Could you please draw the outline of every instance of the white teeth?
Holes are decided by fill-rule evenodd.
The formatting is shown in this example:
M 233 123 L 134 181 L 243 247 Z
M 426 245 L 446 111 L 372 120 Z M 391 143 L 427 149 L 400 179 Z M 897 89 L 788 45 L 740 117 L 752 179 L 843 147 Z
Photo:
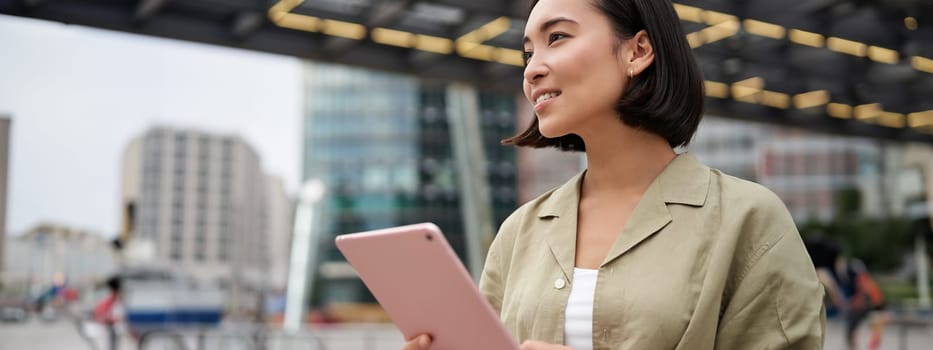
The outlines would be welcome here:
M 551 92 L 549 93 L 545 93 L 540 95 L 536 100 L 536 104 L 549 99 L 559 96 L 561 94 L 558 92 Z

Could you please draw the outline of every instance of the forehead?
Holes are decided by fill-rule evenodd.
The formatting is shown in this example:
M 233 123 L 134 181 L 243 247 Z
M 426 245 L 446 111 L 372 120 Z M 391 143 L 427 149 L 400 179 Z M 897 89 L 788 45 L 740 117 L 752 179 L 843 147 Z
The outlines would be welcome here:
M 536 32 L 541 24 L 551 19 L 559 17 L 563 17 L 575 20 L 579 23 L 583 23 L 594 16 L 599 16 L 599 13 L 593 5 L 591 0 L 539 0 L 532 9 L 529 15 L 525 30 L 526 35 Z

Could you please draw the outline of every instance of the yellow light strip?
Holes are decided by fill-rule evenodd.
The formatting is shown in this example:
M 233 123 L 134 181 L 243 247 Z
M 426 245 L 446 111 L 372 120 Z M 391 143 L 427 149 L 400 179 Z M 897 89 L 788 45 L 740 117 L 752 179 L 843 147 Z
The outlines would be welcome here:
M 425 35 L 417 35 L 417 41 L 414 47 L 419 50 L 442 54 L 450 54 L 453 50 L 453 41 L 449 39 L 440 37 Z
M 519 50 L 502 48 L 498 48 L 494 54 L 495 61 L 501 63 L 520 67 L 524 66 L 523 52 Z
M 462 56 L 468 58 L 479 60 L 488 61 L 494 61 L 494 53 L 497 48 L 489 45 L 476 44 L 467 50 L 461 50 L 458 42 L 458 53 Z
M 890 64 L 897 64 L 899 61 L 899 55 L 897 51 L 889 49 L 876 46 L 869 46 L 868 50 L 868 54 L 869 58 L 876 62 Z
M 289 13 L 293 9 L 302 3 L 305 0 L 281 0 L 269 8 L 268 13 L 269 19 L 273 22 L 277 24 L 281 17 Z
M 325 19 L 322 24 L 323 26 L 322 32 L 328 35 L 346 38 L 355 40 L 359 40 L 365 38 L 367 33 L 366 27 L 362 25 L 354 23 L 329 19 Z
M 674 3 L 673 6 L 677 14 L 680 19 L 696 23 L 703 23 L 703 10 L 699 8 L 691 6 Z
M 797 29 L 791 29 L 789 32 L 789 39 L 793 42 L 798 44 L 805 45 L 813 47 L 822 47 L 825 41 L 824 36 L 819 34 L 805 31 Z
M 716 25 L 725 22 L 738 22 L 738 18 L 733 15 L 710 10 L 706 10 L 702 12 L 702 17 L 704 22 L 710 25 Z
M 779 25 L 769 23 L 750 19 L 743 20 L 744 27 L 749 33 L 775 39 L 784 39 L 786 32 L 785 28 Z
M 766 105 L 772 107 L 783 109 L 787 109 L 790 104 L 790 98 L 788 94 L 773 91 L 763 90 L 761 97 L 761 104 Z
M 718 41 L 734 36 L 740 30 L 740 23 L 736 20 L 728 20 L 704 29 L 701 31 L 704 35 L 705 43 L 709 44 Z
M 507 31 L 511 25 L 511 21 L 507 16 L 502 16 L 487 23 L 474 30 L 467 33 L 458 38 L 456 41 L 463 41 L 477 43 L 482 43 L 498 36 Z
M 826 105 L 830 100 L 830 93 L 826 90 L 818 90 L 810 92 L 795 95 L 793 99 L 794 105 L 797 109 L 803 109 L 821 106 Z
M 882 111 L 878 119 L 878 124 L 886 127 L 895 128 L 903 128 L 906 124 L 906 119 L 904 114 Z
M 373 41 L 381 44 L 401 47 L 410 48 L 414 47 L 417 40 L 416 35 L 408 32 L 382 28 L 375 28 L 371 31 L 370 35 Z
M 704 84 L 705 92 L 707 96 L 723 99 L 728 98 L 729 92 L 729 85 L 724 83 L 706 80 L 705 79 Z
M 849 105 L 837 103 L 829 103 L 827 106 L 827 113 L 831 116 L 836 118 L 845 119 L 852 119 L 852 114 L 853 108 Z
M 854 107 L 854 115 L 856 119 L 861 120 L 866 120 L 878 118 L 881 114 L 882 110 L 881 104 L 877 103 L 873 103 L 869 104 L 865 104 Z
M 867 53 L 867 45 L 863 43 L 834 37 L 829 37 L 826 42 L 826 45 L 830 50 L 858 57 L 865 57 Z
M 764 80 L 760 77 L 754 77 L 731 84 L 731 92 L 734 99 L 739 101 L 751 103 L 758 103 L 759 101 L 760 94 L 764 85 Z
M 908 121 L 909 126 L 913 128 L 917 128 L 933 126 L 933 110 L 929 110 L 921 112 L 911 113 L 907 115 Z
M 919 56 L 912 56 L 911 63 L 914 69 L 925 72 L 929 73 L 933 73 L 933 59 L 928 58 Z
M 275 23 L 279 26 L 285 28 L 310 32 L 316 32 L 320 31 L 321 21 L 319 18 L 310 16 L 288 13 L 287 13 L 280 16 Z

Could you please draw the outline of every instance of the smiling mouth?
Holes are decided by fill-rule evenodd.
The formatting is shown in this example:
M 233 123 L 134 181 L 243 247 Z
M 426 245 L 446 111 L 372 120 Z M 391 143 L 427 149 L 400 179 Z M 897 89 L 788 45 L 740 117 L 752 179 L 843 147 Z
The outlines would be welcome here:
M 548 92 L 550 93 L 545 93 L 538 96 L 534 104 L 538 104 L 545 101 L 561 95 L 561 92 Z

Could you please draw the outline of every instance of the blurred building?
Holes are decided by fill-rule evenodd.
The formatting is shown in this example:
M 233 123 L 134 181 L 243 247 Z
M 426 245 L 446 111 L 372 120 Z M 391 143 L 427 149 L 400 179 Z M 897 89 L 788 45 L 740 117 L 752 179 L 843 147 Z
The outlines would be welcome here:
M 240 137 L 160 127 L 154 128 L 130 142 L 125 151 L 123 161 L 122 235 L 128 242 L 128 253 L 131 260 L 150 260 L 157 264 L 182 270 L 200 280 L 214 282 L 237 293 L 241 291 L 257 291 L 271 287 L 274 281 L 281 282 L 284 278 L 271 268 L 283 266 L 288 255 L 281 253 L 283 241 L 287 241 L 290 204 L 280 180 L 270 178 L 263 173 L 259 155 Z
M 321 304 L 340 302 L 373 301 L 369 293 L 348 267 L 332 242 L 335 235 L 405 224 L 430 221 L 441 227 L 454 250 L 464 259 L 466 253 L 465 226 L 462 210 L 463 200 L 454 143 L 456 131 L 450 121 L 451 105 L 447 86 L 402 75 L 325 64 L 309 63 L 306 70 L 306 114 L 304 120 L 303 179 L 321 179 L 328 189 L 321 209 L 323 221 L 314 229 L 321 234 L 314 242 L 320 245 L 320 267 L 313 270 L 317 280 L 313 300 Z M 485 156 L 484 183 L 489 189 L 490 225 L 494 230 L 515 207 L 517 194 L 515 148 L 498 145 L 500 140 L 515 133 L 515 93 L 479 92 L 478 109 L 481 149 Z
M 4 253 L 5 249 L 4 242 L 7 234 L 6 229 L 6 216 L 7 194 L 8 173 L 9 159 L 9 151 L 11 128 L 11 120 L 9 116 L 0 115 L 0 277 L 5 270 L 4 260 Z
M 15 237 L 10 236 L 6 239 L 9 250 L 6 258 L 7 266 L 6 275 L 10 281 L 24 282 L 37 288 L 51 284 L 56 274 L 63 274 L 69 284 L 80 286 L 91 286 L 115 271 L 115 263 L 112 245 L 101 234 L 51 223 L 41 223 L 26 231 L 26 233 Z
M 686 148 L 703 163 L 711 167 L 721 170 L 730 175 L 752 181 L 758 181 L 758 166 L 760 158 L 760 152 L 758 148 L 762 145 L 762 141 L 769 137 L 773 127 L 755 123 L 743 122 L 710 116 L 704 116 L 691 144 Z
M 291 244 L 292 220 L 294 209 L 293 201 L 288 196 L 282 179 L 274 176 L 268 176 L 266 182 L 267 203 L 264 211 L 266 227 L 264 231 L 270 234 L 266 237 L 268 241 L 269 260 L 268 281 L 267 285 L 277 290 L 283 290 L 287 283 L 287 277 L 289 265 L 289 256 Z
M 901 165 L 901 147 L 874 140 L 860 138 L 828 135 L 777 126 L 725 119 L 707 116 L 703 120 L 689 149 L 703 163 L 735 176 L 760 183 L 773 191 L 782 199 L 796 221 L 801 222 L 813 219 L 824 221 L 832 219 L 840 208 L 845 192 L 853 193 L 858 197 L 855 209 L 862 215 L 877 217 L 897 215 L 904 210 L 895 178 L 887 175 L 896 173 Z

